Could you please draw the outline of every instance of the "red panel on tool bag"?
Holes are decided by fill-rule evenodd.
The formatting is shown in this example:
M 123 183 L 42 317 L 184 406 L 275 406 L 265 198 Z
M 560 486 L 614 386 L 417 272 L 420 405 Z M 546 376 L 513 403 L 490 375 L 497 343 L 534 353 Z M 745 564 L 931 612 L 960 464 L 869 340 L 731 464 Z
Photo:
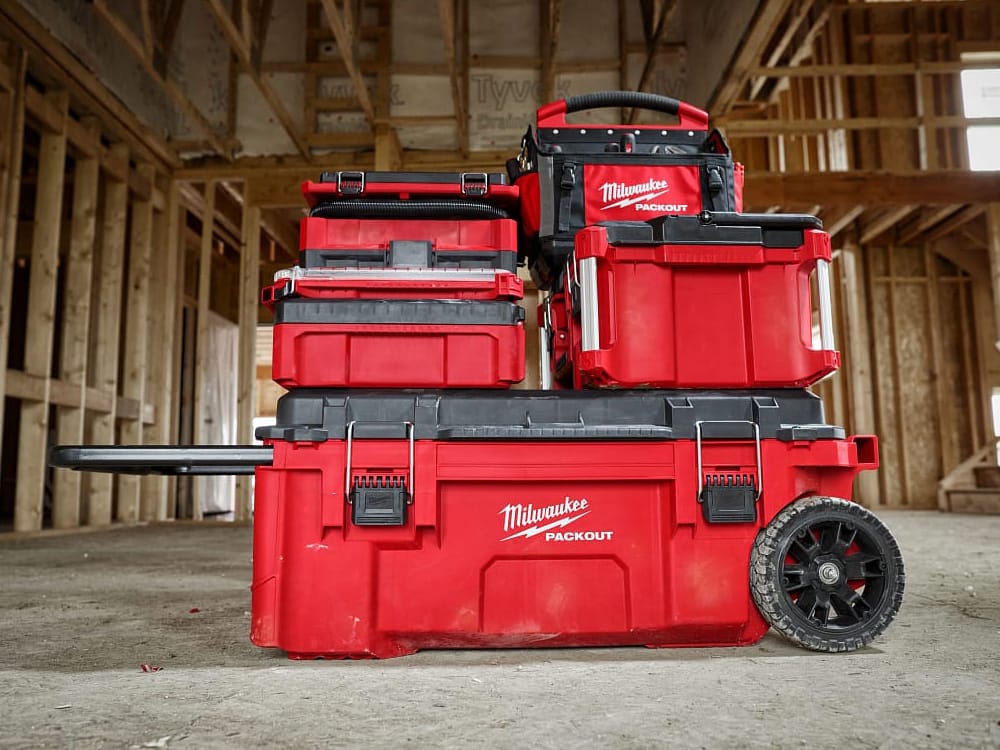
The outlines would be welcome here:
M 850 497 L 852 480 L 859 470 L 859 439 L 786 442 L 762 440 L 763 491 L 755 522 L 717 525 L 706 523 L 698 504 L 695 441 L 595 441 L 497 442 L 416 440 L 411 502 L 405 525 L 390 527 L 355 526 L 345 499 L 346 441 L 292 443 L 273 440 L 274 466 L 256 469 L 251 640 L 258 645 L 282 648 L 293 658 L 397 657 L 420 649 L 629 645 L 670 646 L 733 646 L 756 642 L 768 629 L 753 603 L 747 582 L 747 563 L 757 532 L 790 502 L 807 494 Z M 351 459 L 352 475 L 371 470 L 407 472 L 407 440 L 354 440 Z M 754 468 L 753 441 L 714 440 L 704 448 L 704 472 Z M 873 462 L 874 439 L 865 438 L 865 460 Z
M 273 327 L 273 379 L 283 387 L 424 388 L 505 388 L 524 379 L 524 325 L 445 325 L 373 324 L 278 324 Z
M 818 259 L 830 260 L 829 235 L 819 230 L 805 230 L 803 246 L 796 248 L 767 248 L 756 245 L 705 246 L 701 245 L 611 246 L 605 228 L 591 226 L 576 235 L 576 263 L 596 257 L 599 347 L 585 352 L 578 334 L 568 336 L 574 348 L 571 355 L 583 385 L 606 387 L 757 388 L 807 386 L 838 369 L 840 362 L 839 352 L 814 348 L 810 278 Z M 580 326 L 580 319 L 571 320 L 571 329 Z M 584 299 L 580 305 L 594 304 Z
M 699 213 L 703 209 L 700 166 L 651 166 L 647 167 L 620 165 L 584 164 L 584 182 L 585 220 L 587 225 L 616 220 L 640 221 L 660 215 L 687 215 Z

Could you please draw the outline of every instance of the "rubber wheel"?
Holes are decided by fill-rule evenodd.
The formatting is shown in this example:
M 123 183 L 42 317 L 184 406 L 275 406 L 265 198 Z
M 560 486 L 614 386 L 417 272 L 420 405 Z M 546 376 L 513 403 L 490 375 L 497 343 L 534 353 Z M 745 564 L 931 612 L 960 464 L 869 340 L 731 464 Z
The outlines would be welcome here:
M 868 510 L 855 503 L 833 497 L 809 497 L 794 502 L 780 512 L 757 536 L 750 560 L 750 585 L 753 598 L 762 616 L 777 631 L 792 641 L 808 649 L 827 652 L 853 651 L 869 644 L 888 627 L 901 606 L 905 580 L 903 561 L 898 545 L 886 526 Z

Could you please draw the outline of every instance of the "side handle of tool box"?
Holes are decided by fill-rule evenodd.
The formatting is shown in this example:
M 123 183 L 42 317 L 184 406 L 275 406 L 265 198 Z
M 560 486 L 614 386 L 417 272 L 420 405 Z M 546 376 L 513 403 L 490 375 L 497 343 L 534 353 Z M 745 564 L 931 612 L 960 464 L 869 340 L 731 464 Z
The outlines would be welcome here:
M 873 435 L 853 435 L 848 438 L 849 442 L 855 443 L 857 454 L 858 470 L 876 470 L 879 466 L 878 438 Z
M 708 114 L 703 110 L 673 98 L 644 92 L 626 91 L 604 91 L 570 97 L 544 105 L 538 109 L 536 115 L 537 127 L 542 128 L 562 127 L 566 125 L 565 114 L 599 108 L 620 107 L 628 107 L 650 110 L 678 116 L 679 124 L 675 126 L 667 126 L 672 129 L 684 129 L 703 130 L 707 128 Z

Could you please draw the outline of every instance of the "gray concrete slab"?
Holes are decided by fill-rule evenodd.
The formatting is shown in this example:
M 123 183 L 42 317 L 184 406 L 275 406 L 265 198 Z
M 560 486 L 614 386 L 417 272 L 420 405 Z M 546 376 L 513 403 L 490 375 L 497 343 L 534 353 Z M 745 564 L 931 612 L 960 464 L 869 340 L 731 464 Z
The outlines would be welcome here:
M 162 526 L 17 542 L 0 540 L 0 746 L 7 748 L 422 747 L 569 747 L 1000 748 L 1000 518 L 895 512 L 882 515 L 899 539 L 907 562 L 908 590 L 900 617 L 873 647 L 847 656 L 807 653 L 770 634 L 756 646 L 737 649 L 608 649 L 430 652 L 383 662 L 289 662 L 281 653 L 257 649 L 248 642 L 250 530 L 231 526 Z M 142 673 L 143 663 L 162 666 L 162 672 Z

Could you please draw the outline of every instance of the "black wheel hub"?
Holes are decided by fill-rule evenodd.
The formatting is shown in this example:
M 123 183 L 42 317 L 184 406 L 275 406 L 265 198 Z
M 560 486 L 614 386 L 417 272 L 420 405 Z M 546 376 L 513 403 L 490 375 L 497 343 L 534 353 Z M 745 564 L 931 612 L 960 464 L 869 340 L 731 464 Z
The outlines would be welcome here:
M 865 622 L 876 608 L 885 589 L 884 574 L 886 565 L 879 552 L 879 546 L 867 531 L 840 520 L 815 520 L 799 529 L 788 546 L 781 572 L 782 587 L 796 614 L 811 625 L 832 631 L 847 629 Z

